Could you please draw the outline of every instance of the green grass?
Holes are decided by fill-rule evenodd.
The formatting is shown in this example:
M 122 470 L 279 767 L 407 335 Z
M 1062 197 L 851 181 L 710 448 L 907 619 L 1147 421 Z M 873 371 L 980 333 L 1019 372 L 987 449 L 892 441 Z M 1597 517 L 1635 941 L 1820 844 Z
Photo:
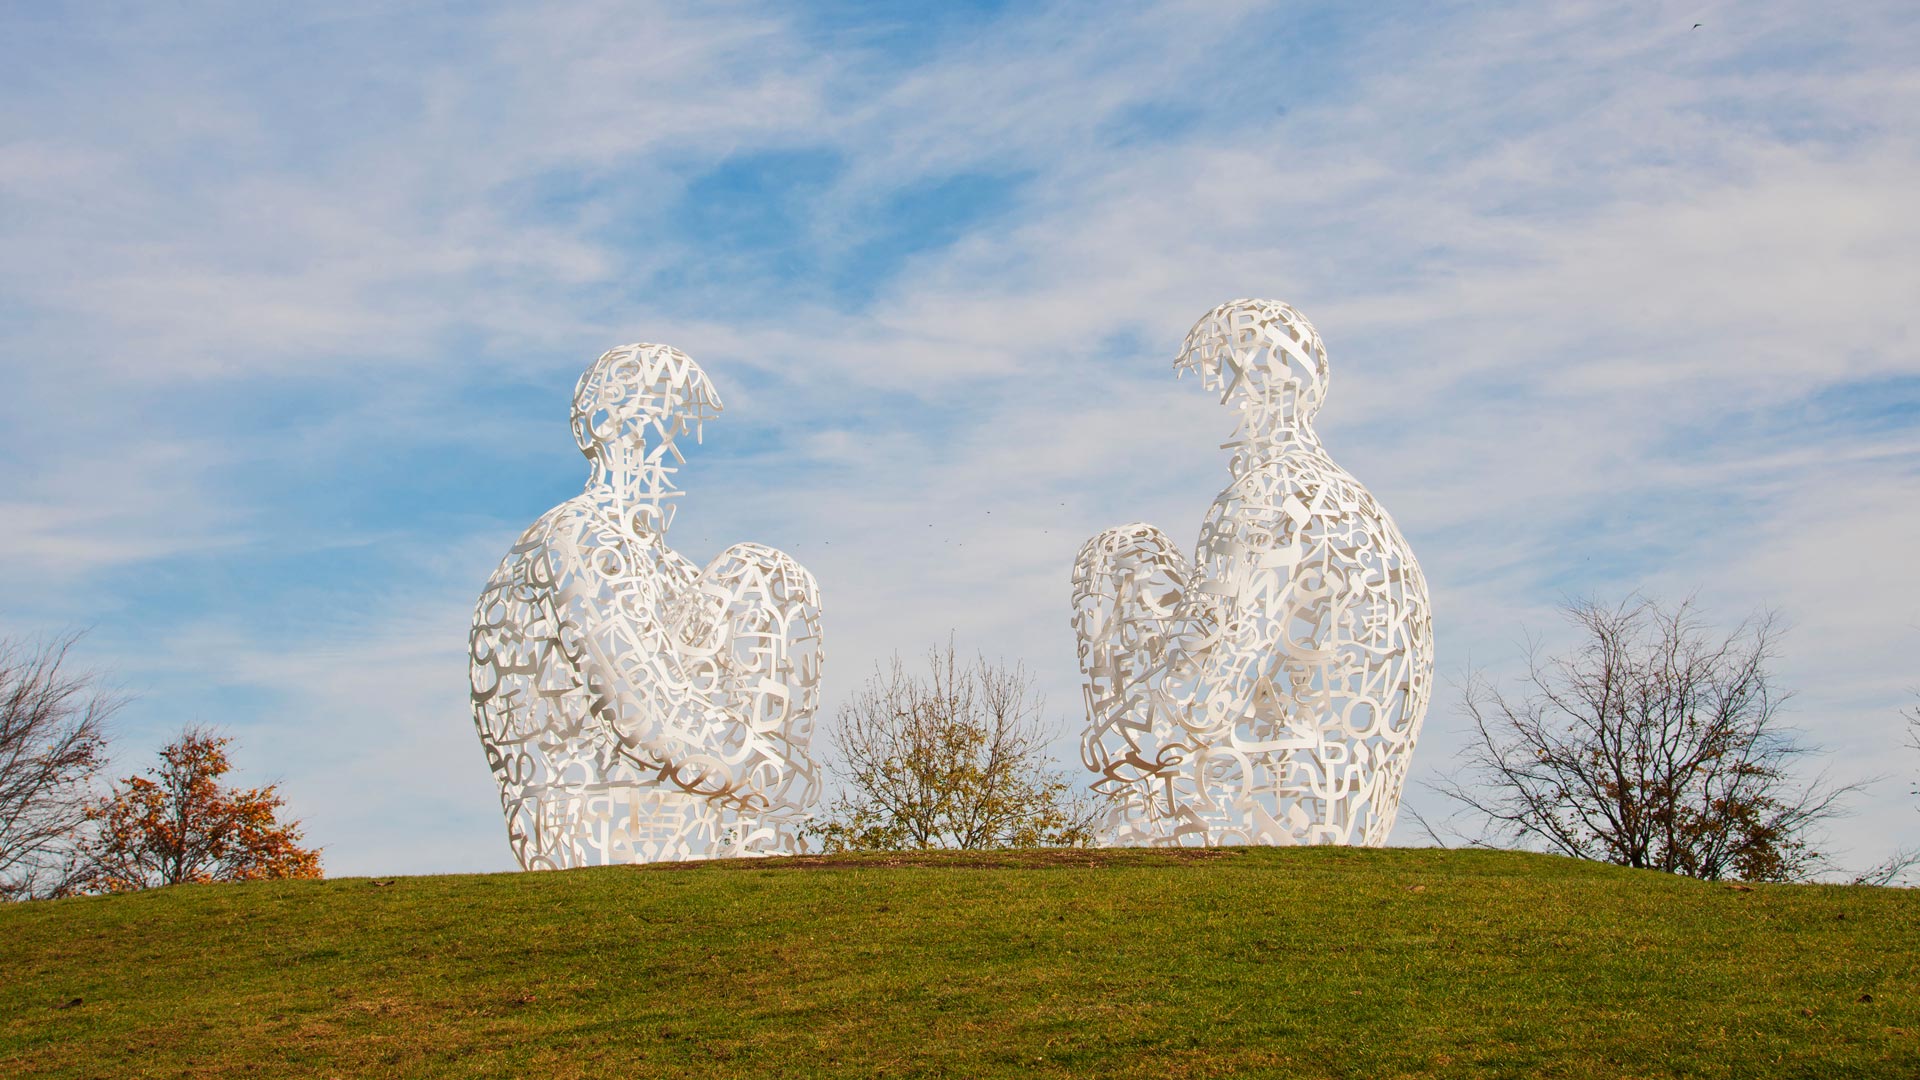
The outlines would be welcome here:
M 1549 857 L 1502 852 L 1317 848 L 1158 853 L 1137 851 L 767 861 L 504 875 L 179 887 L 130 896 L 0 906 L 0 1075 L 15 1076 L 996 1076 L 1506 1076 L 1899 1077 L 1920 1075 L 1920 892 L 1859 887 L 1763 886 L 1751 891 Z

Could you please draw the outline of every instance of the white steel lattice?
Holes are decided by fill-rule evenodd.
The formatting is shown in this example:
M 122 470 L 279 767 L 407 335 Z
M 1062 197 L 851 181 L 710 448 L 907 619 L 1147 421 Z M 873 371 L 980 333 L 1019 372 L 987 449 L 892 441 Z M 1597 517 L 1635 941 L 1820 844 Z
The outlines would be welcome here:
M 478 600 L 470 641 L 473 715 L 489 763 L 499 784 L 512 850 L 528 869 L 795 852 L 802 812 L 818 795 L 819 775 L 808 753 L 822 660 L 818 588 L 811 574 L 781 551 L 754 544 L 734 544 L 701 570 L 665 544 L 677 491 L 671 477 L 682 458 L 675 441 L 721 412 L 721 402 L 704 372 L 686 354 L 664 345 L 634 344 L 606 352 L 581 376 L 573 401 L 573 432 L 592 469 L 584 492 L 543 514 L 514 544 Z
M 1175 371 L 1192 371 L 1238 413 L 1228 483 L 1205 518 L 1191 565 L 1161 530 L 1140 522 L 1106 530 L 1081 547 L 1073 574 L 1074 622 L 1089 714 L 1082 759 L 1098 776 L 1094 788 L 1114 799 L 1108 839 L 1122 845 L 1384 843 L 1393 825 L 1410 758 L 1429 700 L 1434 655 L 1428 590 L 1412 552 L 1383 507 L 1324 451 L 1311 424 L 1327 390 L 1329 370 L 1320 336 L 1298 311 L 1274 300 L 1237 300 L 1210 311 L 1188 334 Z

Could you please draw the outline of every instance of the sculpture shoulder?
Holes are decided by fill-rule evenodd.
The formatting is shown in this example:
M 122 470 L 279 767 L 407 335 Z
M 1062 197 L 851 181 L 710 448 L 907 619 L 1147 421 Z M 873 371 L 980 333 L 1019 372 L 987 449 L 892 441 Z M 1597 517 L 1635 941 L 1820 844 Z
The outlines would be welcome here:
M 588 495 L 582 494 L 559 504 L 542 515 L 527 531 L 527 537 L 537 536 L 541 542 L 550 546 L 562 540 L 578 543 L 612 542 L 622 537 L 623 525 L 614 512 Z
M 1206 524 L 1213 530 L 1246 534 L 1242 539 L 1273 544 L 1284 543 L 1283 537 L 1303 533 L 1309 535 L 1356 530 L 1404 548 L 1405 544 L 1391 518 L 1364 485 L 1320 450 L 1286 452 L 1237 474 L 1211 507 Z
M 594 546 L 598 537 L 610 537 L 618 532 L 618 522 L 588 496 L 580 495 L 556 505 L 540 516 L 520 534 L 501 561 L 489 582 L 489 590 L 506 586 L 550 583 L 560 568 L 555 563 L 555 550 L 564 540 L 567 547 Z
M 544 513 L 526 528 L 513 543 L 503 561 L 502 566 L 525 561 L 548 548 L 557 534 L 564 531 L 575 531 L 588 520 L 595 507 L 582 496 L 577 496 L 553 507 Z

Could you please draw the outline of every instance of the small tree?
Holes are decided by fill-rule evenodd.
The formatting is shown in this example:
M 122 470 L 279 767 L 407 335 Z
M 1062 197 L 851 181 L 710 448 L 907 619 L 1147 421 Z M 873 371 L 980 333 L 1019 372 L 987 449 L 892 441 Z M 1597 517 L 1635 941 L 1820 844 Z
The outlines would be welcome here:
M 231 769 L 225 750 L 231 739 L 191 729 L 161 751 L 161 763 L 144 777 L 129 777 L 90 812 L 98 828 L 86 847 L 92 876 L 87 886 L 98 891 L 125 892 L 173 884 L 322 876 L 318 850 L 299 847 L 300 824 L 275 820 L 284 802 L 274 786 L 245 790 L 223 787 L 217 781 Z
M 92 676 L 64 668 L 77 635 L 70 635 L 34 647 L 0 639 L 0 899 L 11 900 L 57 895 L 71 889 L 78 864 L 76 844 L 95 794 L 93 782 L 105 759 L 107 721 L 123 701 L 100 690 Z
M 1688 601 L 1670 610 L 1640 599 L 1612 607 L 1577 602 L 1562 609 L 1583 635 L 1571 655 L 1545 658 L 1531 652 L 1525 688 L 1512 696 L 1475 677 L 1467 688 L 1465 707 L 1476 738 L 1463 753 L 1466 776 L 1447 777 L 1436 787 L 1483 819 L 1494 836 L 1536 841 L 1564 854 L 1709 879 L 1787 880 L 1803 877 L 1817 867 L 1819 855 L 1810 848 L 1810 829 L 1835 813 L 1843 790 L 1795 781 L 1790 766 L 1813 750 L 1796 742 L 1775 723 L 1784 698 L 1768 671 L 1778 630 L 1774 616 L 1762 614 L 1719 638 L 1706 629 Z
M 841 774 L 848 790 L 830 806 L 830 817 L 810 828 L 828 850 L 986 849 L 990 848 L 1091 845 L 1098 809 L 1050 765 L 1041 722 L 1042 702 L 1023 667 L 992 666 L 982 658 L 963 666 L 951 644 L 930 651 L 925 675 L 910 674 L 897 655 L 886 669 L 877 668 L 856 697 L 840 711 L 829 736 L 845 762 Z

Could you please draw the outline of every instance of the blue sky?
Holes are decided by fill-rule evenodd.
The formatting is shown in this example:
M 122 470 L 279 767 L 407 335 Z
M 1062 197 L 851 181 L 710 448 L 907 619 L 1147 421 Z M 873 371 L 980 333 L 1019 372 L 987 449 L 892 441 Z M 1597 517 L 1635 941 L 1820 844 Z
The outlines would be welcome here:
M 1029 664 L 1048 693 L 1068 763 L 1080 716 L 1065 580 L 1077 544 L 1104 526 L 1144 518 L 1188 538 L 1223 479 L 1226 415 L 1169 367 L 1185 329 L 1215 302 L 1255 294 L 1296 303 L 1327 339 L 1335 377 L 1320 427 L 1331 451 L 1392 509 L 1434 585 L 1442 683 L 1416 763 L 1415 807 L 1441 809 L 1416 786 L 1461 745 L 1458 685 L 1469 666 L 1510 675 L 1529 633 L 1555 644 L 1563 596 L 1692 595 L 1724 624 L 1771 604 L 1793 624 L 1778 665 L 1798 724 L 1840 781 L 1887 774 L 1832 831 L 1834 853 L 1859 865 L 1920 837 L 1897 710 L 1913 700 L 1920 633 L 1920 340 L 1920 21 L 1902 4 L 1352 5 L 690 5 L 328 6 L 323 12 L 193 2 L 146 11 L 16 4 L 0 20 L 0 630 L 20 636 L 90 625 L 84 658 L 134 691 L 119 744 L 128 771 L 188 721 L 234 734 L 246 780 L 278 780 L 336 874 L 509 868 L 494 792 L 465 709 L 464 637 L 473 597 L 512 537 L 584 476 L 565 423 L 573 378 L 604 348 L 638 339 L 676 344 L 704 364 L 729 406 L 691 455 L 673 543 L 698 561 L 749 538 L 792 551 L 820 577 L 827 607 L 829 711 L 888 653 L 945 639 Z

